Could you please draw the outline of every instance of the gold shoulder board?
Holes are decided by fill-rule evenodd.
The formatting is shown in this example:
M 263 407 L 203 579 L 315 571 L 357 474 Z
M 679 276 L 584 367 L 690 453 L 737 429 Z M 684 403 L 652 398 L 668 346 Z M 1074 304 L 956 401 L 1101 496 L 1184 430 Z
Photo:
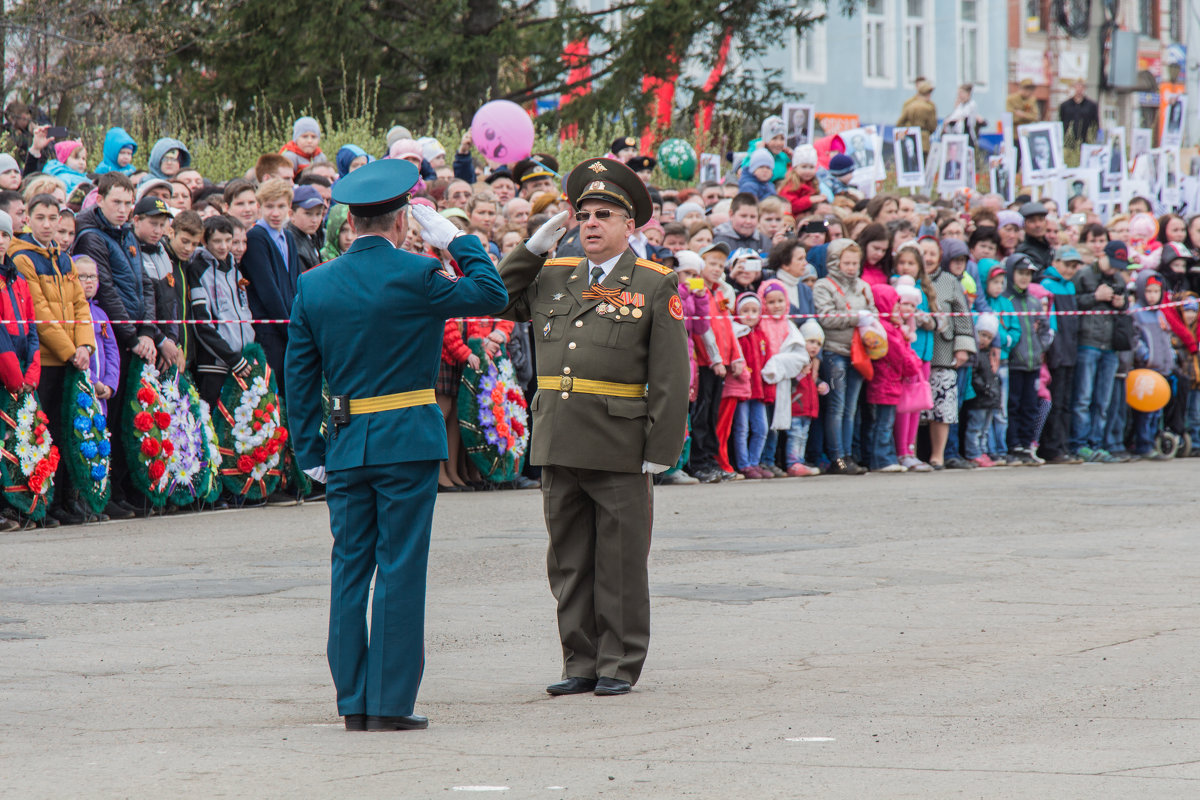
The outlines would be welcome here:
M 574 268 L 583 260 L 576 257 L 563 257 L 561 258 L 553 258 L 545 261 L 544 266 L 568 266 Z
M 671 268 L 654 262 L 647 259 L 637 259 L 636 264 L 640 266 L 645 267 L 657 272 L 662 275 L 670 275 L 674 274 L 674 270 Z

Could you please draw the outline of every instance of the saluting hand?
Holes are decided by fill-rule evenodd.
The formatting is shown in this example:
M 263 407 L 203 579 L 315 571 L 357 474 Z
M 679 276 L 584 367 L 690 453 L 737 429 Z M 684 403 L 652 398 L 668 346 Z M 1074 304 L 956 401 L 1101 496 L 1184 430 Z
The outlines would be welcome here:
M 526 248 L 532 253 L 539 256 L 547 254 L 559 241 L 566 231 L 565 224 L 569 214 L 567 209 L 556 214 L 541 226 L 526 242 Z
M 412 206 L 412 215 L 421 227 L 421 236 L 430 245 L 438 249 L 446 249 L 452 239 L 464 234 L 457 226 L 428 206 L 422 204 Z

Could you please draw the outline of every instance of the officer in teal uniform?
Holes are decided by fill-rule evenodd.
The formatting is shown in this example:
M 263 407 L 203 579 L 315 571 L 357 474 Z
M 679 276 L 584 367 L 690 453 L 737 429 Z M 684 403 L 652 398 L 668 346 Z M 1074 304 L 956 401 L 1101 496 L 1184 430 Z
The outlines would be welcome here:
M 494 314 L 507 304 L 507 291 L 479 238 L 465 234 L 426 205 L 411 208 L 427 242 L 450 253 L 465 274 L 457 277 L 437 260 L 400 250 L 408 230 L 405 208 L 419 176 L 417 168 L 404 160 L 381 160 L 358 169 L 334 185 L 333 200 L 349 205 L 349 220 L 359 237 L 344 254 L 301 275 L 291 315 L 285 369 L 289 389 L 288 413 L 298 465 L 316 480 L 327 481 L 327 500 L 333 537 L 331 606 L 327 655 L 337 694 L 337 706 L 348 730 L 400 730 L 426 728 L 429 720 L 413 713 L 423 669 L 423 631 L 427 562 L 439 462 L 448 458 L 444 421 L 433 397 L 447 318 Z M 333 399 L 327 438 L 321 435 L 323 376 Z M 369 642 L 366 616 L 369 585 L 376 575 Z

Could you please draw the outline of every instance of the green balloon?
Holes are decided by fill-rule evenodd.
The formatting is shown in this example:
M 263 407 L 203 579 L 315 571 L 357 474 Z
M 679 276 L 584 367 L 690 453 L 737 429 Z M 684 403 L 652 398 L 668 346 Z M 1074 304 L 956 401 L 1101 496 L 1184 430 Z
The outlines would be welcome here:
M 684 140 L 676 138 L 672 138 L 663 142 L 658 151 L 658 162 L 667 175 L 678 180 L 692 180 L 696 173 L 698 158 L 695 150 L 691 144 Z

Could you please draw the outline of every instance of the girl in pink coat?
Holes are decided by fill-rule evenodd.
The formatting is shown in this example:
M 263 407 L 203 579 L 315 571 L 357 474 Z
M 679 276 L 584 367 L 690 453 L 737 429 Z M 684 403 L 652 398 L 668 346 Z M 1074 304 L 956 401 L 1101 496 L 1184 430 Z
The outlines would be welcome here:
M 919 374 L 921 363 L 911 345 L 904 327 L 907 321 L 915 312 L 915 307 L 909 302 L 901 303 L 896 290 L 886 283 L 873 287 L 875 303 L 879 313 L 879 320 L 886 332 L 888 344 L 887 354 L 874 362 L 874 378 L 866 384 L 865 395 L 874 412 L 874 421 L 870 437 L 870 470 L 884 472 L 905 472 L 906 468 L 898 463 L 893 434 L 896 415 L 896 407 L 902 393 L 904 380 Z

